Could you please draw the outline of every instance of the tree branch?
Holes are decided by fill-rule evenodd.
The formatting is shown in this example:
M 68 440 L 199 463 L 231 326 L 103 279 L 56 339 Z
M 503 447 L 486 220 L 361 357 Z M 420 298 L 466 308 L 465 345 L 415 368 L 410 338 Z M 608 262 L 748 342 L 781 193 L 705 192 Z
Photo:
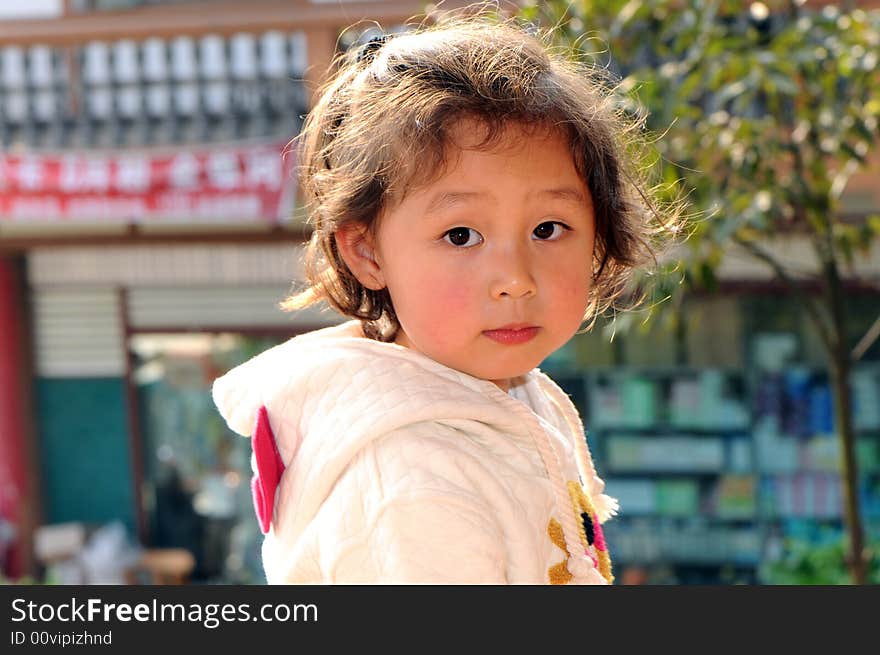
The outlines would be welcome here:
M 827 322 L 827 318 L 822 314 L 822 306 L 813 298 L 806 294 L 798 283 L 789 273 L 772 255 L 757 244 L 734 235 L 733 240 L 756 258 L 762 261 L 772 268 L 776 275 L 791 288 L 794 294 L 803 304 L 816 326 L 822 340 L 829 351 L 833 351 L 835 344 L 832 331 Z
M 717 0 L 708 4 L 704 12 L 702 22 L 702 28 L 694 42 L 689 48 L 682 62 L 682 67 L 688 69 L 687 73 L 679 71 L 678 79 L 681 84 L 685 75 L 693 69 L 696 63 L 704 61 L 704 52 L 710 41 L 711 33 L 711 27 L 715 22 L 719 4 Z
M 880 336 L 880 317 L 879 315 L 870 328 L 860 340 L 851 352 L 851 360 L 854 362 L 858 361 Z

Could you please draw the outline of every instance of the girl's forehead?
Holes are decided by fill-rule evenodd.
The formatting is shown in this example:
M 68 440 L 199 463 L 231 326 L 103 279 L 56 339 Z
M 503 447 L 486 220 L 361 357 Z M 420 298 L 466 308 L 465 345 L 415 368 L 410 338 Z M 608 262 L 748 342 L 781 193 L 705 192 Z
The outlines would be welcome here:
M 413 156 L 412 151 L 405 150 L 398 155 L 401 159 L 401 188 L 404 194 L 409 194 L 422 187 L 430 186 L 458 169 L 465 153 L 505 156 L 529 147 L 545 148 L 552 143 L 561 151 L 565 151 L 565 160 L 575 163 L 569 147 L 569 134 L 563 129 L 548 123 L 529 123 L 513 120 L 492 124 L 480 118 L 461 117 L 448 124 L 443 131 L 442 139 L 430 153 L 422 151 L 425 156 Z
M 449 192 L 452 188 L 456 197 L 477 195 L 476 189 L 490 188 L 510 171 L 524 186 L 573 188 L 580 198 L 589 195 L 586 184 L 577 171 L 566 133 L 551 126 L 509 122 L 491 134 L 485 123 L 472 119 L 463 119 L 450 126 L 441 158 L 432 166 L 410 159 L 408 165 L 411 175 L 407 177 L 401 193 L 388 198 L 389 209 L 414 196 L 425 199 L 440 191 Z M 522 164 L 510 163 L 515 160 L 521 162 L 523 157 L 535 162 L 536 167 L 525 182 L 522 177 Z

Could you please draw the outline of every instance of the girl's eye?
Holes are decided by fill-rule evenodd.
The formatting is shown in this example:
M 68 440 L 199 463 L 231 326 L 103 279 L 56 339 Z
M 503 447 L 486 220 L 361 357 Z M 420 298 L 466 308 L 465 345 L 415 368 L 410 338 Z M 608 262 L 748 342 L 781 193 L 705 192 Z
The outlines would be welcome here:
M 443 236 L 448 242 L 455 246 L 464 247 L 471 247 L 478 244 L 474 243 L 470 243 L 470 239 L 467 237 L 469 232 L 479 236 L 479 233 L 467 227 L 456 227 L 447 231 Z
M 536 227 L 533 233 L 542 240 L 556 240 L 561 237 L 563 231 L 573 229 L 563 223 L 556 221 L 547 221 Z M 557 226 L 563 229 L 559 231 L 555 231 Z
M 461 248 L 472 247 L 478 244 L 483 240 L 479 233 L 471 228 L 463 227 L 456 227 L 447 231 L 443 236 L 444 240 L 453 245 Z M 573 229 L 563 223 L 556 221 L 548 221 L 539 225 L 533 232 L 540 240 L 550 241 L 554 241 L 559 239 L 564 231 Z M 473 243 L 469 237 L 469 232 L 476 236 L 478 240 Z M 556 230 L 558 226 L 562 230 Z

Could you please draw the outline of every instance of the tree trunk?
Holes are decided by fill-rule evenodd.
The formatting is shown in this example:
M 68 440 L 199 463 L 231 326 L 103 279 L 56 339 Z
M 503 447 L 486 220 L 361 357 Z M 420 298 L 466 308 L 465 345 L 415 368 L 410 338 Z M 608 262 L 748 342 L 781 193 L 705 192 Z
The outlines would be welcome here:
M 863 585 L 867 583 L 867 563 L 865 555 L 863 528 L 859 503 L 858 486 L 859 477 L 855 451 L 855 437 L 852 416 L 852 396 L 849 382 L 852 365 L 846 333 L 846 320 L 843 287 L 836 264 L 832 261 L 826 263 L 826 277 L 833 320 L 834 342 L 830 358 L 830 374 L 834 401 L 835 429 L 840 445 L 845 524 L 849 535 L 849 551 L 847 557 L 847 564 L 851 572 L 853 583 Z
M 831 380 L 833 389 L 835 416 L 835 427 L 841 450 L 841 469 L 845 517 L 845 523 L 849 536 L 850 546 L 847 561 L 855 584 L 867 584 L 867 575 L 863 531 L 858 492 L 858 467 L 855 455 L 855 438 L 851 415 L 851 392 L 849 386 L 849 374 L 851 366 L 848 360 L 849 352 L 844 352 L 842 357 L 840 353 L 835 353 L 831 368 Z

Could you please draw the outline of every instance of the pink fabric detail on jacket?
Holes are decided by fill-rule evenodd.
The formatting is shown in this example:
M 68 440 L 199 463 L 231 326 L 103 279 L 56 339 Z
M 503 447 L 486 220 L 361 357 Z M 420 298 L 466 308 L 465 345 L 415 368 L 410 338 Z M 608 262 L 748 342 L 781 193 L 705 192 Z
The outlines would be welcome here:
M 253 477 L 251 481 L 251 488 L 255 510 L 263 534 L 268 533 L 273 515 L 276 490 L 285 467 L 278 451 L 265 406 L 261 406 L 258 411 L 256 423 L 252 439 L 252 446 L 256 460 L 257 473 Z
M 594 512 L 593 516 L 594 532 L 594 544 L 597 549 L 601 551 L 605 551 L 607 549 L 606 544 L 604 539 L 604 535 L 596 514 Z

